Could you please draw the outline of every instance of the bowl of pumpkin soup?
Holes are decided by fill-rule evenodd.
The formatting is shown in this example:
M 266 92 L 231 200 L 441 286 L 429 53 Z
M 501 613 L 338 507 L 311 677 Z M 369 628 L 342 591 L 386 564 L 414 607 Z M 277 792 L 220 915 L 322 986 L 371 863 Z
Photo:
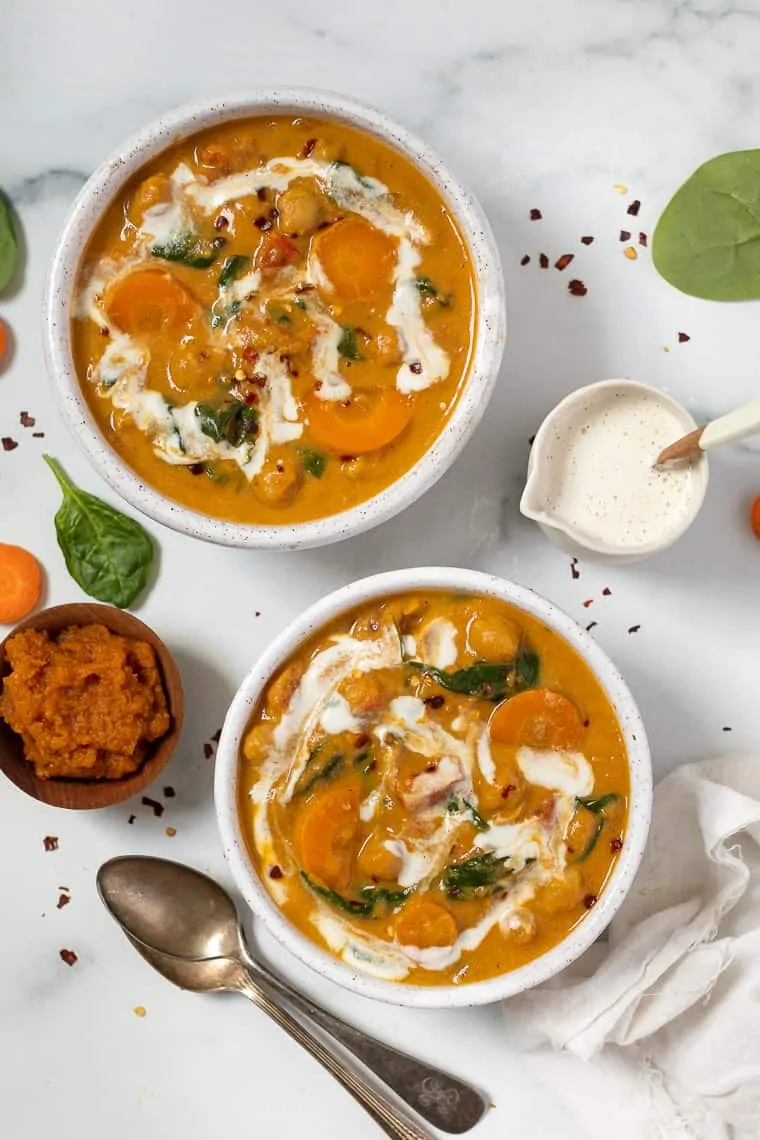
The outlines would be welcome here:
M 453 1007 L 498 1001 L 548 979 L 576 959 L 606 928 L 631 885 L 646 843 L 652 796 L 650 758 L 641 716 L 621 675 L 595 642 L 563 612 L 527 588 L 469 569 L 425 568 L 381 574 L 352 584 L 324 598 L 288 627 L 257 662 L 240 687 L 226 718 L 216 760 L 215 797 L 224 848 L 234 879 L 251 909 L 288 950 L 325 976 L 358 993 L 405 1006 Z
M 53 259 L 47 292 L 45 331 L 47 362 L 67 421 L 96 468 L 131 505 L 172 528 L 221 544 L 281 548 L 315 546 L 362 532 L 400 511 L 430 487 L 452 463 L 482 416 L 498 373 L 505 336 L 504 289 L 495 241 L 479 203 L 426 145 L 382 114 L 337 95 L 298 90 L 263 90 L 175 110 L 128 142 L 93 175 L 76 200 Z

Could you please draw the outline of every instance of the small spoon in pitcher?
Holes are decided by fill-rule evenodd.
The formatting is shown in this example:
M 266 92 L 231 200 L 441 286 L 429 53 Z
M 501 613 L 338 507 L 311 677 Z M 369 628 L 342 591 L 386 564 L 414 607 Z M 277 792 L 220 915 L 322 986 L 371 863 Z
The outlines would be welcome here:
M 755 400 L 711 422 L 696 429 L 667 447 L 659 454 L 653 466 L 658 469 L 670 463 L 696 458 L 703 452 L 715 447 L 740 440 L 760 432 L 760 400 Z
M 246 944 L 233 900 L 219 884 L 192 868 L 171 861 L 144 856 L 124 856 L 107 861 L 98 871 L 97 884 L 102 901 L 138 951 L 158 970 L 183 988 L 214 990 L 216 976 L 237 979 L 234 986 L 265 1008 L 251 993 L 252 987 L 268 1000 L 275 994 L 305 1015 L 349 1051 L 425 1119 L 443 1131 L 460 1134 L 475 1126 L 487 1110 L 487 1101 L 477 1089 L 440 1070 L 379 1041 L 343 1021 L 308 998 L 252 958 Z M 190 967 L 209 967 L 205 974 Z M 184 985 L 181 978 L 189 979 L 194 984 Z

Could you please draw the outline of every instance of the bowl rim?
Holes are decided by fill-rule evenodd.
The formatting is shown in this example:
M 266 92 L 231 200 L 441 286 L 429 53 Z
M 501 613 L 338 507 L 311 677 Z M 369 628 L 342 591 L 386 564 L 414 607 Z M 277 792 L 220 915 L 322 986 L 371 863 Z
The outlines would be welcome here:
M 339 94 L 308 87 L 266 87 L 180 106 L 155 120 L 131 137 L 102 163 L 78 194 L 55 247 L 46 282 L 43 307 L 43 337 L 46 366 L 62 416 L 92 465 L 120 496 L 145 515 L 177 531 L 221 545 L 266 549 L 294 549 L 324 545 L 364 532 L 399 513 L 432 487 L 454 462 L 481 420 L 498 377 L 506 335 L 505 290 L 498 249 L 487 217 L 471 190 L 452 174 L 440 156 L 422 140 L 377 109 Z M 274 113 L 303 113 L 335 119 L 365 131 L 399 151 L 430 180 L 454 216 L 472 260 L 476 307 L 473 351 L 455 405 L 438 436 L 416 464 L 372 498 L 337 514 L 301 523 L 268 525 L 233 523 L 202 514 L 159 493 L 126 464 L 101 434 L 82 392 L 72 356 L 70 329 L 73 289 L 84 250 L 95 225 L 125 182 L 144 164 L 176 142 L 216 123 Z
M 363 578 L 326 595 L 309 607 L 276 637 L 244 678 L 227 712 L 216 756 L 214 783 L 214 801 L 225 855 L 231 874 L 247 905 L 268 930 L 298 960 L 348 990 L 389 1003 L 420 1008 L 453 1008 L 493 1003 L 529 989 L 551 978 L 579 957 L 601 934 L 622 904 L 632 884 L 645 849 L 652 808 L 652 775 L 649 748 L 641 715 L 622 675 L 601 647 L 570 616 L 533 590 L 493 575 L 469 569 L 445 567 L 424 567 L 391 571 Z M 246 727 L 269 678 L 298 646 L 337 616 L 363 602 L 415 589 L 459 590 L 504 599 L 537 618 L 568 642 L 589 665 L 614 707 L 628 752 L 631 789 L 626 840 L 614 869 L 597 903 L 562 942 L 528 964 L 492 979 L 465 985 L 424 986 L 381 980 L 359 972 L 311 941 L 290 923 L 265 889 L 249 856 L 238 813 L 239 754 Z

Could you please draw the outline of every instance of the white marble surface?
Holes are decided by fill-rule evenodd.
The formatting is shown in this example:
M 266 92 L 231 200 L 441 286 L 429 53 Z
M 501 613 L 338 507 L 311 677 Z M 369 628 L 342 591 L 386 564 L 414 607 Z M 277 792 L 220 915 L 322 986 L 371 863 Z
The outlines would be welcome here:
M 14 1139 L 211 1140 L 236 1134 L 340 1140 L 377 1133 L 342 1091 L 241 1000 L 195 998 L 172 989 L 138 960 L 96 901 L 93 873 L 104 858 L 127 851 L 165 853 L 225 876 L 210 798 L 212 764 L 202 753 L 242 673 L 269 638 L 301 607 L 328 589 L 376 569 L 430 562 L 480 566 L 533 585 L 587 623 L 623 670 L 641 704 L 659 773 L 681 761 L 753 744 L 757 740 L 760 547 L 746 524 L 747 505 L 760 490 L 758 450 L 735 448 L 715 456 L 707 505 L 691 533 L 673 550 L 642 565 L 606 570 L 584 565 L 576 582 L 568 564 L 516 511 L 531 434 L 556 399 L 585 381 L 627 375 L 664 386 L 702 418 L 757 394 L 757 305 L 714 306 L 678 295 L 656 277 L 645 250 L 634 263 L 623 258 L 619 229 L 650 232 L 669 193 L 700 161 L 720 151 L 759 144 L 760 9 L 717 0 L 387 0 L 382 3 L 228 0 L 224 5 L 138 0 L 117 7 L 88 0 L 4 0 L 0 73 L 0 176 L 23 220 L 28 260 L 23 286 L 0 305 L 18 343 L 0 378 L 0 433 L 21 440 L 17 450 L 0 454 L 0 539 L 30 546 L 48 569 L 48 603 L 79 599 L 55 545 L 52 518 L 59 496 L 39 457 L 43 446 L 63 460 L 76 481 L 109 498 L 56 414 L 43 366 L 39 332 L 40 294 L 51 247 L 75 192 L 102 156 L 147 120 L 180 102 L 259 84 L 304 83 L 336 89 L 374 103 L 429 139 L 475 189 L 490 216 L 504 257 L 511 331 L 498 392 L 480 431 L 452 472 L 406 515 L 351 543 L 302 554 L 273 556 L 207 547 L 151 526 L 161 548 L 161 577 L 139 613 L 176 649 L 190 700 L 185 742 L 163 781 L 178 791 L 161 820 L 137 804 L 85 816 L 40 807 L 4 782 L 0 790 L 0 1075 L 3 1133 Z M 534 1087 L 495 1009 L 447 1014 L 401 1011 L 350 998 L 284 960 L 281 967 L 361 1023 L 482 1083 L 496 1103 L 477 1136 L 516 1140 L 583 1140 L 549 1090 Z M 577 254 L 570 272 L 538 269 L 541 252 Z M 18 426 L 20 409 L 35 415 L 45 443 Z M 571 274 L 587 282 L 586 298 L 567 295 Z M 71 905 L 55 909 L 61 885 L 71 888 Z M 63 946 L 80 955 L 71 969 L 57 955 Z M 44 853 L 43 836 L 59 836 L 59 851 Z M 633 197 L 642 200 L 638 220 L 624 212 Z M 529 221 L 530 207 L 542 209 L 543 221 Z

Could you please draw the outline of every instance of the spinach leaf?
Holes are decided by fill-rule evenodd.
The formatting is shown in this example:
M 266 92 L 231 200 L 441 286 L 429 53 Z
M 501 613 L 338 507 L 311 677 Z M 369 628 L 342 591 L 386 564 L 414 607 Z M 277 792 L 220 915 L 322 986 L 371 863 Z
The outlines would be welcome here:
M 360 175 L 352 165 L 344 160 L 337 159 L 330 162 L 330 182 L 333 182 L 335 175 L 339 174 L 341 170 L 350 170 L 353 174 L 359 184 L 363 187 L 373 189 L 375 185 L 372 180 Z
M 254 408 L 240 401 L 234 400 L 217 406 L 200 403 L 196 405 L 195 414 L 199 418 L 201 431 L 216 443 L 227 443 L 234 448 L 240 447 L 243 443 L 251 441 L 258 433 L 258 414 Z
M 294 795 L 306 795 L 318 782 L 327 781 L 339 772 L 344 763 L 344 754 L 337 753 L 317 763 L 319 757 L 323 751 L 323 747 L 319 744 L 310 754 L 305 768 L 294 790 Z
M 489 897 L 502 889 L 503 880 L 513 873 L 511 869 L 506 867 L 508 857 L 498 857 L 490 850 L 462 862 L 451 864 L 445 868 L 441 880 L 441 885 L 450 898 L 473 899 Z
M 451 303 L 451 295 L 441 293 L 429 277 L 423 276 L 415 278 L 415 285 L 422 298 L 436 302 L 441 307 L 449 307 Z
M 55 517 L 57 539 L 70 575 L 86 593 L 100 601 L 122 608 L 128 607 L 146 586 L 154 555 L 153 541 L 140 524 L 98 498 L 76 487 L 68 478 L 56 460 L 45 454 L 44 459 L 53 472 L 63 492 L 63 501 Z
M 180 263 L 195 268 L 207 268 L 217 259 L 217 253 L 209 242 L 205 241 L 198 235 L 188 231 L 173 235 L 165 244 L 153 246 L 151 252 L 154 258 Z
M 268 309 L 269 317 L 275 324 L 286 325 L 291 323 L 291 317 L 280 307 L 273 304 L 269 304 Z
M 487 831 L 490 826 L 470 801 L 466 799 L 460 800 L 456 797 L 452 797 L 446 804 L 446 810 L 451 814 L 463 813 L 469 816 L 473 824 L 478 831 Z
M 295 307 L 302 311 L 306 311 L 307 307 L 306 303 L 301 297 L 295 297 L 292 302 Z
M 351 326 L 342 326 L 342 334 L 337 346 L 338 353 L 345 358 L 352 361 L 358 361 L 362 359 L 359 349 L 356 329 Z
M 607 793 L 599 797 L 576 797 L 575 802 L 578 807 L 584 808 L 591 813 L 597 816 L 595 828 L 582 852 L 578 856 L 576 862 L 584 862 L 591 854 L 596 846 L 604 828 L 606 821 L 604 810 L 609 804 L 620 798 L 617 793 Z
M 247 266 L 249 260 L 247 256 L 235 254 L 228 257 L 224 260 L 218 279 L 218 287 L 225 288 L 237 278 Z
M 13 225 L 11 207 L 4 195 L 0 191 L 0 293 L 2 293 L 10 283 L 15 273 L 18 262 L 18 247 Z
M 760 149 L 726 153 L 701 165 L 673 196 L 660 217 L 653 236 L 652 253 L 655 268 L 671 285 L 688 294 L 710 300 L 738 300 L 760 297 Z
M 340 910 L 357 917 L 371 917 L 379 903 L 383 905 L 383 911 L 391 910 L 399 905 L 415 891 L 416 887 L 394 890 L 382 887 L 368 886 L 361 889 L 360 893 L 362 897 L 358 899 L 347 898 L 329 888 L 324 887 L 317 883 L 305 872 L 301 870 L 301 876 L 312 891 Z
M 328 458 L 323 453 L 307 448 L 303 448 L 300 453 L 302 465 L 306 472 L 317 478 L 321 478 L 324 472 Z
M 409 666 L 432 677 L 439 685 L 451 692 L 497 702 L 533 686 L 537 680 L 539 668 L 538 657 L 533 653 L 521 650 L 514 660 L 502 663 L 478 662 L 471 666 L 452 672 L 441 670 L 422 662 L 408 661 Z
M 357 755 L 354 759 L 354 763 L 356 766 L 361 768 L 363 774 L 367 775 L 373 770 L 372 768 L 374 761 L 370 750 L 364 750 Z
M 243 301 L 236 299 L 212 311 L 211 325 L 214 329 L 226 323 L 237 315 L 242 310 Z

